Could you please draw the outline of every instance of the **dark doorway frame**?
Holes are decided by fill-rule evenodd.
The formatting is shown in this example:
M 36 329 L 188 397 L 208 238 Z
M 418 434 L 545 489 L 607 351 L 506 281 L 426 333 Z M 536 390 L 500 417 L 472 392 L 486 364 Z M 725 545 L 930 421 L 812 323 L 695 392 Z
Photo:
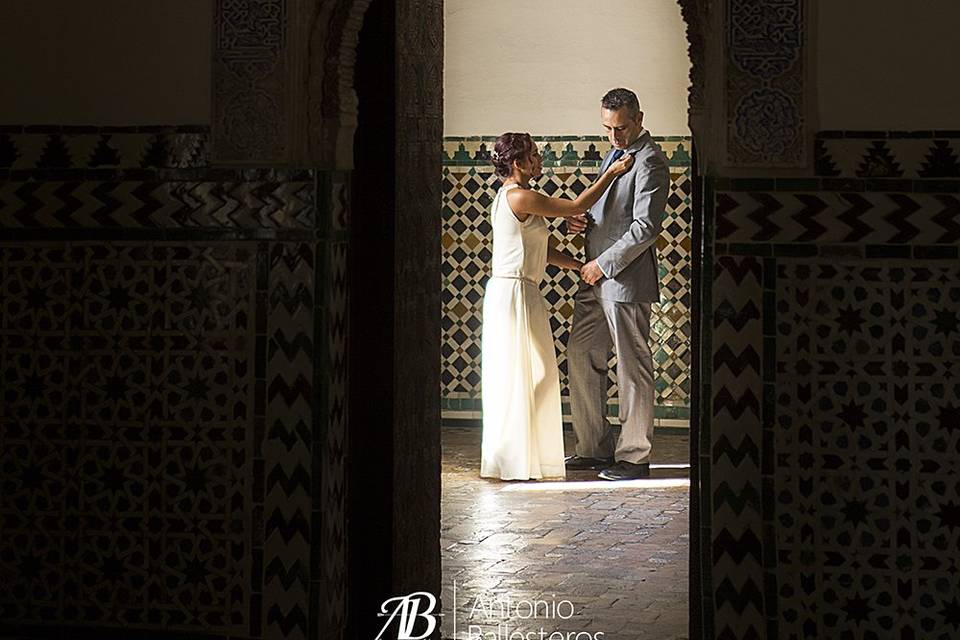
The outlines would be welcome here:
M 335 557 L 336 570 L 325 573 L 309 599 L 333 624 L 323 631 L 331 638 L 368 637 L 383 598 L 416 590 L 439 590 L 441 577 L 439 539 L 440 437 L 439 393 L 440 277 L 439 243 L 443 65 L 443 0 L 268 0 L 290 15 L 285 40 L 281 32 L 264 54 L 275 73 L 263 77 L 263 65 L 246 64 L 249 52 L 242 48 L 214 54 L 215 99 L 212 130 L 219 149 L 229 150 L 232 132 L 227 126 L 249 92 L 227 93 L 239 84 L 219 83 L 218 78 L 239 75 L 244 85 L 273 97 L 277 112 L 252 112 L 280 133 L 274 144 L 236 157 L 217 151 L 217 162 L 315 167 L 321 172 L 344 174 L 349 197 L 325 192 L 326 184 L 318 184 L 318 199 L 345 210 L 348 246 L 347 360 L 351 365 L 345 425 L 333 425 L 315 462 L 313 497 L 322 496 L 314 525 L 326 530 L 314 563 Z M 702 270 L 705 152 L 719 147 L 717 130 L 709 126 L 706 95 L 720 95 L 716 74 L 706 74 L 707 52 L 719 49 L 719 15 L 706 0 L 678 0 L 686 26 L 690 60 L 689 121 L 693 142 L 692 357 L 690 447 L 690 635 L 697 638 L 703 626 L 703 569 L 711 559 L 704 554 L 701 510 L 710 505 L 703 493 L 701 458 L 701 315 Z M 216 25 L 240 23 L 218 0 Z

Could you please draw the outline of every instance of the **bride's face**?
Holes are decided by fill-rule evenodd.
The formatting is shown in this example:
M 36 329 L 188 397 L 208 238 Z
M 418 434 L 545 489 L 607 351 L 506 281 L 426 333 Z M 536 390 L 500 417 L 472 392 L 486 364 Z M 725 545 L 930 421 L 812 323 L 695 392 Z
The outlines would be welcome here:
M 542 174 L 542 160 L 538 146 L 534 142 L 531 152 L 524 162 L 522 168 L 523 172 L 530 176 L 532 178 L 539 178 Z

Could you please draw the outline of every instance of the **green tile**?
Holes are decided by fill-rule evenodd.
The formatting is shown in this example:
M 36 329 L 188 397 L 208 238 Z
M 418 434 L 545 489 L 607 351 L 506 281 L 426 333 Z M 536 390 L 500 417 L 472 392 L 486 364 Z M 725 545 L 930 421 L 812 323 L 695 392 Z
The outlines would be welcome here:
M 909 259 L 911 254 L 911 247 L 908 245 L 866 245 L 865 250 L 865 255 L 867 259 L 882 258 L 888 258 Z
M 691 415 L 689 406 L 669 405 L 659 405 L 655 407 L 655 418 L 667 419 L 690 420 Z
M 765 258 L 763 262 L 763 281 L 762 285 L 764 290 L 776 290 L 777 260 L 772 258 Z
M 730 190 L 735 191 L 770 191 L 775 190 L 775 180 L 771 178 L 730 178 Z
M 776 334 L 776 321 L 778 316 L 776 306 L 776 296 L 775 291 L 763 290 L 763 313 L 762 317 L 763 327 L 763 335 L 771 336 Z
M 913 246 L 913 256 L 917 259 L 945 259 L 954 260 L 958 259 L 958 246 Z
M 825 245 L 821 244 L 819 247 L 819 255 L 824 258 L 845 259 L 862 259 L 864 256 L 864 249 L 862 245 L 855 245 L 851 244 L 845 245 Z
M 558 158 L 550 143 L 546 143 L 541 150 L 541 157 L 543 161 L 544 166 L 554 166 L 558 162 Z
M 817 191 L 821 190 L 821 182 L 819 178 L 776 178 L 776 190 L 781 191 Z
M 765 382 L 773 383 L 776 379 L 776 363 L 777 359 L 776 336 L 765 336 L 763 339 L 763 352 L 762 377 Z
M 774 428 L 776 412 L 776 387 L 774 378 L 767 380 L 765 375 L 765 382 L 770 382 L 763 385 L 762 410 L 762 419 L 764 428 Z
M 565 149 L 560 159 L 560 164 L 563 166 L 577 166 L 580 160 L 579 156 L 572 144 L 567 144 Z
M 898 192 L 913 192 L 913 181 L 909 179 L 883 178 L 872 178 L 864 180 L 864 186 L 867 191 Z
M 465 145 L 461 143 L 458 150 L 454 154 L 453 160 L 456 162 L 466 164 L 470 164 L 473 162 L 471 156 L 466 150 Z
M 934 179 L 914 180 L 913 188 L 915 192 L 924 193 L 955 193 L 960 192 L 960 180 Z
M 823 190 L 830 191 L 853 191 L 858 192 L 864 190 L 864 184 L 862 180 L 849 178 L 823 178 L 822 183 Z
M 712 387 L 708 381 L 701 380 L 701 391 L 703 403 L 700 414 L 700 439 L 699 444 L 701 451 L 705 451 L 709 452 L 712 421 L 711 419 Z M 709 367 L 703 366 L 701 372 L 702 378 L 709 379 Z
M 688 435 L 690 431 L 690 427 L 678 426 L 655 426 L 654 430 L 656 434 L 671 435 Z
M 779 243 L 774 245 L 774 255 L 780 257 L 813 257 L 817 255 L 817 246 L 814 244 L 788 243 Z
M 691 164 L 691 158 L 688 151 L 685 148 L 683 144 L 679 144 L 669 159 L 669 164 L 672 166 L 687 166 Z
M 744 255 L 769 256 L 774 253 L 770 244 L 760 243 L 730 243 L 728 246 L 728 252 L 732 255 Z

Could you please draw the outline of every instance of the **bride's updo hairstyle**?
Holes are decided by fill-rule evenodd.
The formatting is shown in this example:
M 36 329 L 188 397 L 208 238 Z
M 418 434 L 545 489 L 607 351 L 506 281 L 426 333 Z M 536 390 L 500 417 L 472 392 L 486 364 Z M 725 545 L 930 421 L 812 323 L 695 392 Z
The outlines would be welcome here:
M 497 138 L 491 158 L 497 175 L 502 178 L 508 177 L 512 172 L 514 160 L 522 160 L 530 155 L 533 150 L 534 144 L 530 135 L 526 133 L 507 132 Z

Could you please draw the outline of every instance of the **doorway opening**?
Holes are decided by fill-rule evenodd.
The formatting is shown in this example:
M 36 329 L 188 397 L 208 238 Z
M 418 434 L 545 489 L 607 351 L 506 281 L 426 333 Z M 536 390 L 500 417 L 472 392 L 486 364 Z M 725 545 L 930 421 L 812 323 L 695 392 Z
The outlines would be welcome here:
M 633 2 L 611 2 L 603 8 L 567 6 L 549 16 L 534 6 L 519 8 L 500 2 L 481 3 L 447 0 L 445 8 L 445 121 L 442 187 L 442 290 L 441 389 L 443 459 L 441 513 L 443 637 L 491 637 L 517 631 L 603 632 L 608 637 L 687 637 L 690 608 L 690 531 L 696 526 L 689 486 L 696 435 L 690 432 L 694 383 L 695 171 L 686 100 L 690 65 L 680 8 L 673 0 L 648 3 L 641 12 Z M 596 178 L 601 160 L 611 146 L 599 129 L 599 100 L 605 91 L 618 85 L 633 89 L 639 96 L 645 124 L 670 161 L 671 182 L 658 250 L 662 302 L 652 310 L 651 346 L 654 356 L 656 400 L 651 479 L 619 483 L 596 480 L 596 472 L 569 474 L 565 482 L 508 483 L 479 479 L 481 426 L 480 379 L 481 305 L 491 257 L 490 205 L 500 184 L 489 161 L 495 137 L 505 131 L 530 131 L 544 159 L 544 173 L 535 186 L 547 195 L 574 197 Z M 565 353 L 579 276 L 550 267 L 541 291 L 549 305 L 561 376 L 567 454 L 573 452 Z M 583 256 L 583 241 L 551 224 L 555 245 L 579 257 Z M 618 396 L 611 353 L 607 419 L 617 428 Z

